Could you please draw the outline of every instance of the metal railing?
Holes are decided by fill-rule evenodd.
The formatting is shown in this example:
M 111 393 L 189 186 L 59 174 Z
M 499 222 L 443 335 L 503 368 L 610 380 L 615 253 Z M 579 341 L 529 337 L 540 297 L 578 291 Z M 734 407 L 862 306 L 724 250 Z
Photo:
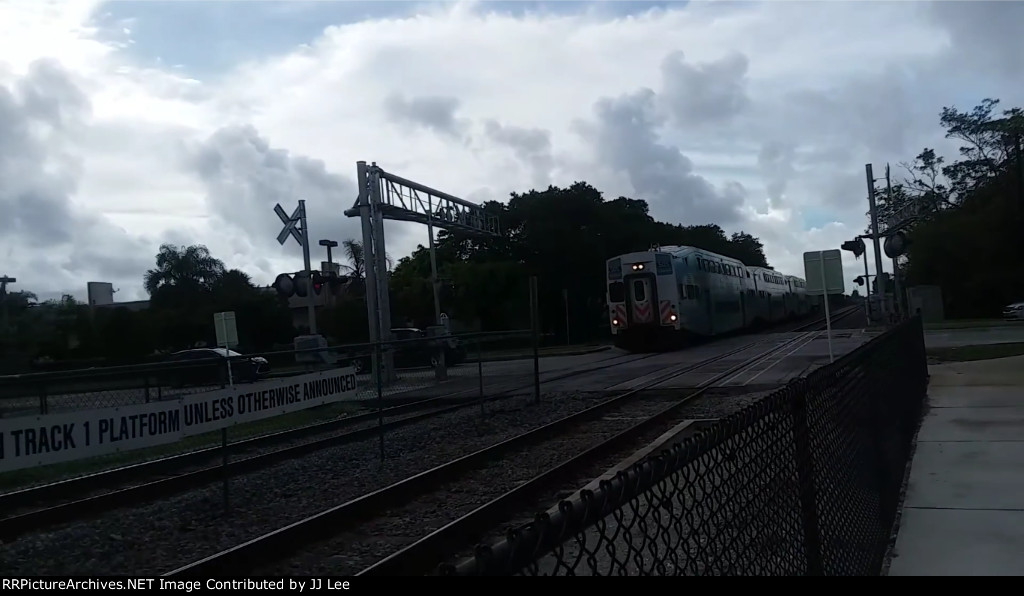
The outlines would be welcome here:
M 664 451 L 640 462 L 590 491 L 584 490 L 493 544 L 476 547 L 475 556 L 444 565 L 437 573 L 453 575 L 878 575 L 890 542 L 905 470 L 911 455 L 912 440 L 922 416 L 928 377 L 921 319 L 915 316 L 843 357 Z

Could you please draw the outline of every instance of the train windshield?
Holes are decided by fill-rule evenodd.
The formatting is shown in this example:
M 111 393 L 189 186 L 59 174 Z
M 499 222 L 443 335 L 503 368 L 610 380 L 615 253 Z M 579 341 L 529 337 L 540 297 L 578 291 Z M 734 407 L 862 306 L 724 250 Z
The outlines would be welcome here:
M 646 300 L 646 288 L 645 283 L 641 280 L 635 280 L 633 283 L 633 289 L 634 299 L 639 302 L 642 302 Z
M 620 303 L 625 301 L 625 294 L 623 282 L 613 282 L 609 284 L 609 302 Z

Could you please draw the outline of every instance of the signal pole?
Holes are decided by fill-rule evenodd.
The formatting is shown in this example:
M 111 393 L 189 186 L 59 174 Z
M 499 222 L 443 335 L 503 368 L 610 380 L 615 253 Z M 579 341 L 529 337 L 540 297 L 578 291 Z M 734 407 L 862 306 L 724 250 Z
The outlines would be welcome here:
M 328 294 L 326 302 L 333 306 L 334 302 L 333 290 L 335 282 L 330 281 L 336 278 L 332 257 L 332 248 L 338 247 L 338 243 L 339 242 L 327 239 L 319 239 L 319 245 L 326 247 L 327 253 L 327 258 L 328 270 L 326 273 L 328 277 Z
M 878 218 L 874 184 L 873 172 L 871 163 L 865 165 L 871 223 L 873 247 L 876 270 L 876 292 L 879 298 L 880 312 L 883 316 L 887 313 L 885 301 L 885 287 L 883 275 L 882 260 L 878 226 Z
M 8 283 L 12 284 L 16 282 L 16 278 L 10 277 L 5 274 L 0 279 L 0 307 L 2 307 L 2 317 L 1 321 L 3 334 L 7 336 L 9 319 L 7 295 L 6 287 Z
M 898 264 L 898 257 L 892 257 L 893 271 L 893 282 L 894 286 L 893 293 L 894 298 L 893 311 L 898 316 L 903 311 L 901 295 Z M 892 198 L 893 199 L 889 165 L 887 163 L 886 168 L 886 176 L 887 198 L 889 205 L 893 205 Z

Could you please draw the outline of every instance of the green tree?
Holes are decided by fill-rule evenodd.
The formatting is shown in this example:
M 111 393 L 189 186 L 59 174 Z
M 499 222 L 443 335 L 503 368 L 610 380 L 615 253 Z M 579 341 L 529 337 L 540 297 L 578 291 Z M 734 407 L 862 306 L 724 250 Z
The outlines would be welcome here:
M 160 247 L 156 260 L 156 267 L 145 272 L 144 283 L 147 291 L 152 297 L 163 287 L 171 286 L 195 291 L 208 290 L 226 272 L 223 262 L 212 257 L 206 246 L 198 245 L 179 247 L 165 243 Z
M 437 233 L 436 254 L 442 282 L 441 308 L 453 318 L 482 329 L 495 330 L 529 326 L 528 281 L 530 274 L 539 277 L 539 304 L 543 332 L 556 334 L 562 342 L 568 328 L 574 341 L 592 340 L 608 331 L 603 301 L 607 259 L 618 254 L 648 249 L 653 245 L 692 245 L 732 256 L 754 265 L 767 265 L 760 240 L 741 231 L 729 237 L 718 225 L 685 226 L 654 221 L 645 201 L 624 197 L 606 201 L 599 191 L 585 182 L 577 182 L 566 188 L 553 187 L 512 194 L 507 204 L 488 202 L 482 207 L 501 219 L 501 237 L 482 237 L 444 231 Z M 400 260 L 391 279 L 394 320 L 405 317 L 429 324 L 434 318 L 428 249 L 421 246 L 409 256 Z M 569 312 L 568 326 L 566 320 L 566 298 Z
M 996 113 L 998 100 L 986 99 L 972 110 L 963 111 L 950 107 L 943 108 L 939 121 L 947 137 L 960 141 L 959 159 L 949 162 L 929 148 L 924 149 L 911 164 L 903 164 L 908 176 L 894 184 L 891 198 L 881 189 L 880 211 L 884 213 L 915 202 L 923 216 L 909 234 L 908 262 L 905 269 L 908 285 L 928 284 L 941 286 L 947 317 L 994 317 L 1006 303 L 1024 298 L 1024 268 L 1018 256 L 1024 248 L 1024 235 L 1019 233 L 1024 221 L 1024 165 L 1019 147 L 1024 118 L 1019 108 L 1004 110 L 999 118 Z

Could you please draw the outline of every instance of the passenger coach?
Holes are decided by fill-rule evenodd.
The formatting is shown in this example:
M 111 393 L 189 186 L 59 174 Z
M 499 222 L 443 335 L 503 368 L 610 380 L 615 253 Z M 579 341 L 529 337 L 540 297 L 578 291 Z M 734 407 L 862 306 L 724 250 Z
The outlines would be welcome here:
M 690 246 L 668 246 L 620 255 L 607 260 L 607 300 L 610 325 L 617 346 L 634 352 L 679 344 L 688 337 L 711 337 L 807 314 L 809 310 L 804 281 L 794 276 L 787 276 L 767 268 L 746 266 L 738 260 Z

